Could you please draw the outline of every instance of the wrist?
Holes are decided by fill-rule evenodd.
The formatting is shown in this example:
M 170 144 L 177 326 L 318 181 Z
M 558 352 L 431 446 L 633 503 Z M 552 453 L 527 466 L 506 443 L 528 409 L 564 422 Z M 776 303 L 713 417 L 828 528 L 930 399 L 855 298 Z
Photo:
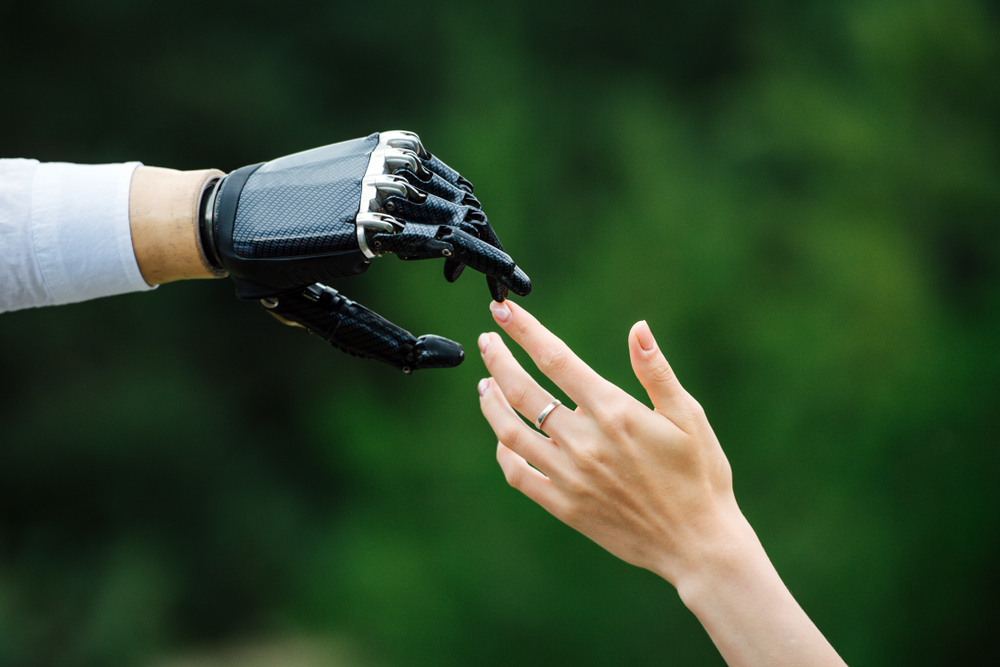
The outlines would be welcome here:
M 685 605 L 699 620 L 729 665 L 765 666 L 794 665 L 821 665 L 833 667 L 844 667 L 844 662 L 797 603 L 781 579 L 750 526 L 744 519 L 745 528 L 733 536 L 728 548 L 722 548 L 699 568 L 690 572 L 677 583 L 678 592 Z
M 731 495 L 727 498 L 720 498 L 713 508 L 687 524 L 687 529 L 674 537 L 662 551 L 662 556 L 651 569 L 674 586 L 685 605 L 693 611 L 703 598 L 712 596 L 712 592 L 720 587 L 755 574 L 748 569 L 763 562 L 770 563 L 756 534 Z
M 129 212 L 132 239 L 137 263 L 145 281 L 152 285 L 184 279 L 221 277 L 226 274 L 213 266 L 206 258 L 199 229 L 200 207 L 205 191 L 224 174 L 217 170 L 180 171 L 150 167 L 139 167 L 133 175 L 130 189 Z
M 754 531 L 741 513 L 729 526 L 727 531 L 711 542 L 705 544 L 698 558 L 678 573 L 673 582 L 683 603 L 699 617 L 720 599 L 724 598 L 730 590 L 742 588 L 766 578 L 773 568 Z

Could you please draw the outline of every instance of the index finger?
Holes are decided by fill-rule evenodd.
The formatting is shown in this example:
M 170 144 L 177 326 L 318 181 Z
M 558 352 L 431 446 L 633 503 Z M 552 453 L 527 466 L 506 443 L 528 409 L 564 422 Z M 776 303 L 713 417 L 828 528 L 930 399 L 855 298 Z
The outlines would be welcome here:
M 495 320 L 513 340 L 525 350 L 542 373 L 551 379 L 574 403 L 587 409 L 591 409 L 608 400 L 618 389 L 587 365 L 560 339 L 543 326 L 540 322 L 524 309 L 510 301 L 499 303 L 493 301 L 490 305 Z
M 531 282 L 528 277 L 503 250 L 458 228 L 450 228 L 447 234 L 437 237 L 441 240 L 452 244 L 455 250 L 455 258 L 472 268 L 494 278 L 517 294 L 524 296 L 531 291 Z

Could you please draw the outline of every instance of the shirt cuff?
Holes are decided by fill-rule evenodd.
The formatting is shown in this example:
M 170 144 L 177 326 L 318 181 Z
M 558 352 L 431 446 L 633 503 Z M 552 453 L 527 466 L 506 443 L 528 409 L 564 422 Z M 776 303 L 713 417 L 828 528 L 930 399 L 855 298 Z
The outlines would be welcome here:
M 44 163 L 39 165 L 35 175 L 32 199 L 32 236 L 36 256 L 46 289 L 55 304 L 71 303 L 105 296 L 152 289 L 143 279 L 134 255 L 129 219 L 129 196 L 132 174 L 141 163 L 132 162 L 124 164 L 96 165 L 79 165 L 63 163 Z

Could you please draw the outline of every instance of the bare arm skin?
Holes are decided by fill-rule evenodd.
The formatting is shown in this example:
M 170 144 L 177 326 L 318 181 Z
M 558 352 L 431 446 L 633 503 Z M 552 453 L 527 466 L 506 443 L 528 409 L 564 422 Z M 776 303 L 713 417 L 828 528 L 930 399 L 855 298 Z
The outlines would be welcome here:
M 625 561 L 650 570 L 675 585 L 684 604 L 696 615 L 730 666 L 845 665 L 785 587 L 735 500 L 730 466 L 699 404 L 681 387 L 644 321 L 633 326 L 628 342 L 633 368 L 654 406 L 653 411 L 598 375 L 524 309 L 508 301 L 490 304 L 497 322 L 529 355 L 534 362 L 578 407 L 574 410 L 559 405 L 543 422 L 544 435 L 523 422 L 517 413 L 533 421 L 553 398 L 519 365 L 497 333 L 483 334 L 478 344 L 491 377 L 480 382 L 481 409 L 499 439 L 497 457 L 509 483 L 558 518 Z
M 217 170 L 181 171 L 143 166 L 137 168 L 132 177 L 129 201 L 129 214 L 133 247 L 138 265 L 144 279 L 150 286 L 185 279 L 223 277 L 224 273 L 214 270 L 206 260 L 201 248 L 198 226 L 198 206 L 204 186 L 211 180 L 225 175 Z

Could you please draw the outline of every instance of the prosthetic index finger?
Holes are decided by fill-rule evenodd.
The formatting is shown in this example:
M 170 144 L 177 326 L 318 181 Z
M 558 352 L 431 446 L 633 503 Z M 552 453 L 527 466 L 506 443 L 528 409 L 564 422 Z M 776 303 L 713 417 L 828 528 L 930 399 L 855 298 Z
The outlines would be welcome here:
M 374 236 L 371 243 L 381 251 L 396 253 L 401 259 L 425 259 L 435 257 L 453 258 L 495 279 L 500 284 L 523 296 L 530 292 L 531 281 L 506 253 L 460 229 L 444 225 L 415 224 L 409 224 L 399 233 L 381 233 Z

